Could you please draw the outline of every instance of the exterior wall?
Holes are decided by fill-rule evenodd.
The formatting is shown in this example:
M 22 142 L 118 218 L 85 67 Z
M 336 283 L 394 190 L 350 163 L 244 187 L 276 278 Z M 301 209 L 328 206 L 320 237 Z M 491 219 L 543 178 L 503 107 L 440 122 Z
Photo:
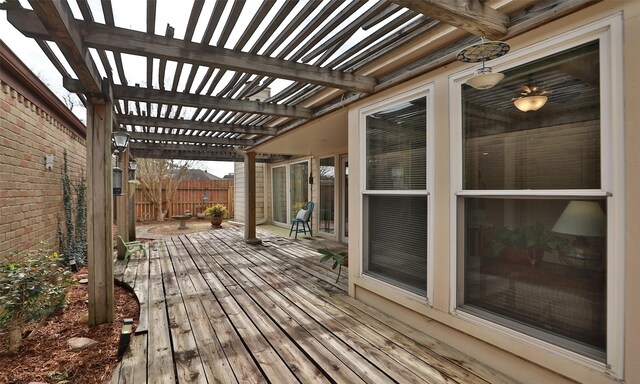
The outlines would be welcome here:
M 263 163 L 256 163 L 256 220 L 258 224 L 264 223 L 270 216 L 267 203 L 268 197 L 266 176 L 269 168 L 267 164 Z M 245 212 L 244 167 L 244 163 L 235 162 L 234 165 L 234 190 L 234 221 L 241 222 L 245 222 Z
M 39 242 L 45 242 L 48 248 L 57 249 L 57 226 L 59 221 L 64 222 L 64 210 L 62 194 L 63 154 L 66 149 L 70 176 L 73 183 L 78 181 L 86 165 L 85 135 L 87 129 L 64 105 L 4 44 L 0 42 L 0 139 L 0 260 L 14 252 L 40 247 Z M 52 170 L 45 169 L 45 155 L 53 155 L 54 160 Z
M 586 383 L 612 383 L 620 381 L 604 369 L 574 354 L 553 352 L 536 344 L 514 339 L 492 328 L 462 318 L 451 311 L 453 286 L 452 273 L 456 256 L 452 251 L 452 243 L 451 164 L 451 136 L 449 75 L 469 67 L 460 63 L 451 64 L 350 106 L 349 119 L 349 158 L 351 183 L 349 194 L 351 220 L 349 225 L 350 243 L 349 294 L 420 329 L 498 370 L 526 383 L 558 383 L 576 381 Z M 359 109 L 432 81 L 435 89 L 435 178 L 432 207 L 434 211 L 434 264 L 432 273 L 434 298 L 431 306 L 399 289 L 363 276 L 361 261 L 354 255 L 361 255 L 361 226 L 362 214 L 360 186 L 356 181 L 361 180 Z M 625 168 L 622 175 L 625 197 L 624 205 L 626 232 L 622 254 L 615 256 L 624 259 L 624 294 L 614 303 L 608 303 L 610 308 L 624 305 L 624 321 L 617 324 L 609 324 L 614 330 L 624 326 L 624 370 L 617 372 L 626 383 L 640 383 L 640 340 L 637 336 L 640 326 L 640 303 L 634 293 L 640 291 L 640 281 L 635 276 L 640 269 L 640 258 L 637 251 L 640 247 L 640 203 L 637 198 L 640 194 L 640 154 L 637 149 L 640 142 L 640 133 L 637 129 L 640 113 L 636 105 L 640 97 L 640 73 L 636 70 L 640 65 L 640 48 L 633 37 L 640 36 L 640 3 L 629 1 L 604 1 L 508 41 L 514 51 L 576 29 L 581 26 L 621 13 L 623 17 L 624 71 L 623 75 L 625 114 L 619 120 L 625 127 Z

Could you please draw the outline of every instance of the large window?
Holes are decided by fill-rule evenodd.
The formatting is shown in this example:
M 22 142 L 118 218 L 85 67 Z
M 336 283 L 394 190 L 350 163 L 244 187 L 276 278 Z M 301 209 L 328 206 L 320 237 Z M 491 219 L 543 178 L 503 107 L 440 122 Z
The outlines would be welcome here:
M 363 113 L 365 148 L 364 161 L 365 189 L 363 193 L 363 222 L 365 266 L 365 274 L 426 297 L 428 290 L 427 284 L 429 253 L 429 183 L 428 158 L 430 145 L 428 138 L 428 98 L 424 91 Z
M 606 137 L 601 120 L 600 41 L 596 40 L 502 71 L 506 77 L 494 88 L 480 91 L 462 84 L 462 164 L 461 188 L 458 192 L 458 234 L 459 272 L 458 307 L 464 311 L 521 332 L 602 361 L 607 357 L 607 231 L 608 191 L 602 177 L 605 166 L 601 138 Z M 534 100 L 519 100 L 533 96 L 546 101 L 538 110 L 522 111 L 515 105 Z

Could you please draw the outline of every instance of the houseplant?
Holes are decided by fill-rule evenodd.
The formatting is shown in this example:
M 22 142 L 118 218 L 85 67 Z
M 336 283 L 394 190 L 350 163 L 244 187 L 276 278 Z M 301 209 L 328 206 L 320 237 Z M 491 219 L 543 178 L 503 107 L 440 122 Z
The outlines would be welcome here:
M 211 219 L 211 223 L 212 227 L 220 227 L 222 223 L 222 219 L 227 215 L 227 208 L 221 204 L 217 203 L 212 206 L 208 207 L 204 212 L 205 216 L 209 216 Z
M 341 268 L 345 263 L 348 257 L 347 252 L 334 252 L 326 248 L 320 248 L 316 250 L 323 255 L 320 262 L 325 262 L 330 260 L 334 260 L 333 261 L 332 269 L 339 268 L 338 275 L 336 279 L 336 283 L 338 282 L 341 272 Z
M 501 257 L 506 261 L 519 264 L 529 264 L 533 267 L 540 266 L 545 252 L 550 252 L 564 246 L 568 241 L 566 238 L 545 229 L 541 223 L 537 222 L 533 224 L 512 229 L 504 227 L 494 236 L 488 238 L 496 255 Z

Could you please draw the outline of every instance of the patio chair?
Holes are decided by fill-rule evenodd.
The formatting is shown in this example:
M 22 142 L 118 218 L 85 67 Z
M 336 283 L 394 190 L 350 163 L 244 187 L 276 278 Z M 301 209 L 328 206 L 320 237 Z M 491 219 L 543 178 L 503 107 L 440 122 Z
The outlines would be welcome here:
M 313 210 L 315 205 L 313 202 L 309 201 L 298 212 L 296 216 L 292 221 L 289 237 L 293 233 L 295 224 L 295 239 L 297 239 L 297 234 L 300 232 L 304 232 L 305 236 L 308 228 L 311 237 L 312 235 L 312 231 L 310 223 Z M 302 229 L 299 228 L 300 224 L 302 224 Z
M 136 253 L 142 251 L 146 259 L 147 258 L 148 258 L 147 252 L 145 247 L 143 243 L 138 241 L 133 241 L 125 242 L 123 238 L 122 237 L 118 235 L 119 241 L 124 245 L 125 249 L 125 254 L 124 259 L 127 260 L 130 255 L 134 253 Z

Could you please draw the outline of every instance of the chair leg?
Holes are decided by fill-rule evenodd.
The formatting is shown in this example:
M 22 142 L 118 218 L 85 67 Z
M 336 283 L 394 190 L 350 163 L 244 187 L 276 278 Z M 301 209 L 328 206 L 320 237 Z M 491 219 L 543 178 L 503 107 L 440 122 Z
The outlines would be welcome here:
M 289 236 L 290 237 L 293 231 L 294 222 L 293 224 L 292 222 L 290 231 Z
M 297 240 L 297 236 L 299 232 L 299 222 L 296 222 L 295 237 L 296 241 Z

